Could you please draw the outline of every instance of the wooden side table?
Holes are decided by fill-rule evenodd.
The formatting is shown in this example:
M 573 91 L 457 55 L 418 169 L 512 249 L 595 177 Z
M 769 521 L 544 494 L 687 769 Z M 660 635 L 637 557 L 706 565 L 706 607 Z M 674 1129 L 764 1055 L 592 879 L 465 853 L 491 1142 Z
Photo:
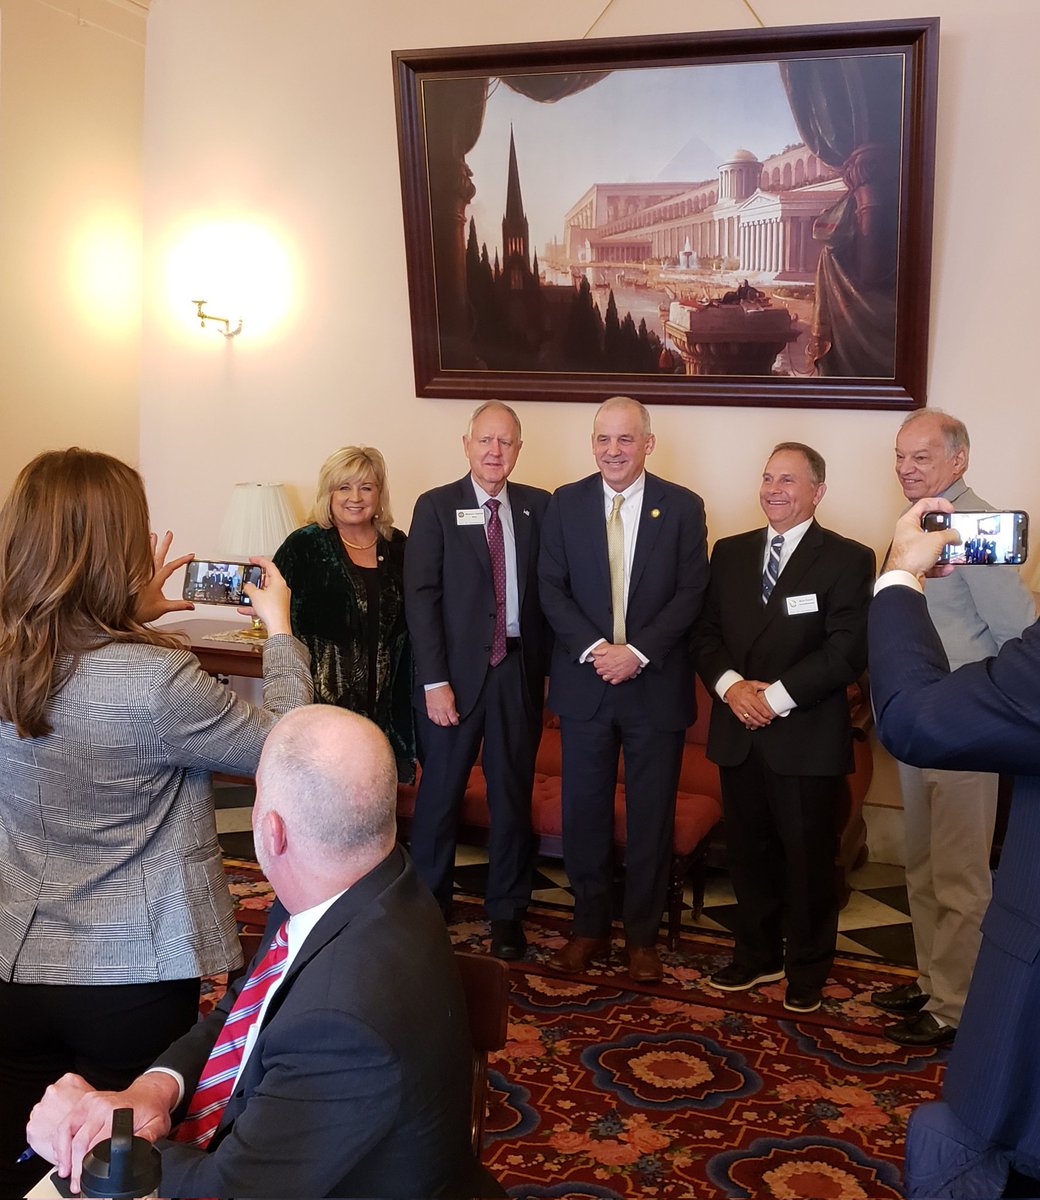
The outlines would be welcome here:
M 236 627 L 233 623 L 218 620 L 201 618 L 192 618 L 160 626 L 164 631 L 177 632 L 189 637 L 191 651 L 196 654 L 204 670 L 211 675 L 226 677 L 233 676 L 262 679 L 262 640 L 253 644 L 241 641 L 221 641 L 207 640 L 207 635 L 232 630 Z

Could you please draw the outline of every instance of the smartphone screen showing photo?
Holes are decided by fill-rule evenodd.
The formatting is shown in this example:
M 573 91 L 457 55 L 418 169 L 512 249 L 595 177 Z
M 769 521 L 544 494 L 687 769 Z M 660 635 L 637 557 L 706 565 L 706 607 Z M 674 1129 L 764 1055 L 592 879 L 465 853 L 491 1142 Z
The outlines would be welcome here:
M 242 587 L 247 581 L 260 586 L 263 575 L 263 567 L 243 562 L 221 562 L 206 560 L 195 560 L 187 565 L 182 598 L 198 603 L 207 603 L 238 606 L 249 606 L 251 602 Z
M 954 528 L 961 536 L 961 543 L 945 548 L 941 561 L 956 565 L 1019 565 L 1027 559 L 1028 515 L 1023 511 L 975 512 L 928 513 L 922 523 L 925 528 Z

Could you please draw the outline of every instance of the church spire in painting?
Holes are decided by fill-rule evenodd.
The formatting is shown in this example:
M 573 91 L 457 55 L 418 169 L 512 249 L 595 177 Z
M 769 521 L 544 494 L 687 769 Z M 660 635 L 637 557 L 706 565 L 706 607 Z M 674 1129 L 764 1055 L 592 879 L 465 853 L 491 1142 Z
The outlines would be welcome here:
M 528 221 L 524 213 L 512 126 L 511 125 L 506 204 L 502 225 L 503 271 L 511 289 L 521 289 L 530 273 Z

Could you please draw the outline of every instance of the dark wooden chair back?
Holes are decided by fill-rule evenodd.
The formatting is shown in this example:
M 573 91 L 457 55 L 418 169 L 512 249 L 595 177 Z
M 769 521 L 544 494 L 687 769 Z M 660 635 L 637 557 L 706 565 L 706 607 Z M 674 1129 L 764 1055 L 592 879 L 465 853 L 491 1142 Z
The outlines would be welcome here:
M 504 963 L 497 959 L 464 951 L 455 951 L 455 958 L 459 969 L 465 995 L 473 1053 L 471 1133 L 474 1156 L 480 1161 L 487 1105 L 487 1077 L 489 1052 L 503 1048 L 506 1042 L 508 1017 L 509 973 Z

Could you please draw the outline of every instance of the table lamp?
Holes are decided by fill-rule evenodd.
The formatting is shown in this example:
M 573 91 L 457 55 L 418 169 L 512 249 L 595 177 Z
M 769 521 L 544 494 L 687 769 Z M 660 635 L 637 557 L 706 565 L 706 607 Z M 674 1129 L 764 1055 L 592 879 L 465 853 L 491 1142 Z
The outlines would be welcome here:
M 246 560 L 253 555 L 272 556 L 287 536 L 299 526 L 283 484 L 277 483 L 244 482 L 235 485 L 221 526 L 219 538 L 220 551 L 230 560 Z M 241 632 L 262 639 L 267 635 L 259 618 L 254 615 L 252 629 Z

